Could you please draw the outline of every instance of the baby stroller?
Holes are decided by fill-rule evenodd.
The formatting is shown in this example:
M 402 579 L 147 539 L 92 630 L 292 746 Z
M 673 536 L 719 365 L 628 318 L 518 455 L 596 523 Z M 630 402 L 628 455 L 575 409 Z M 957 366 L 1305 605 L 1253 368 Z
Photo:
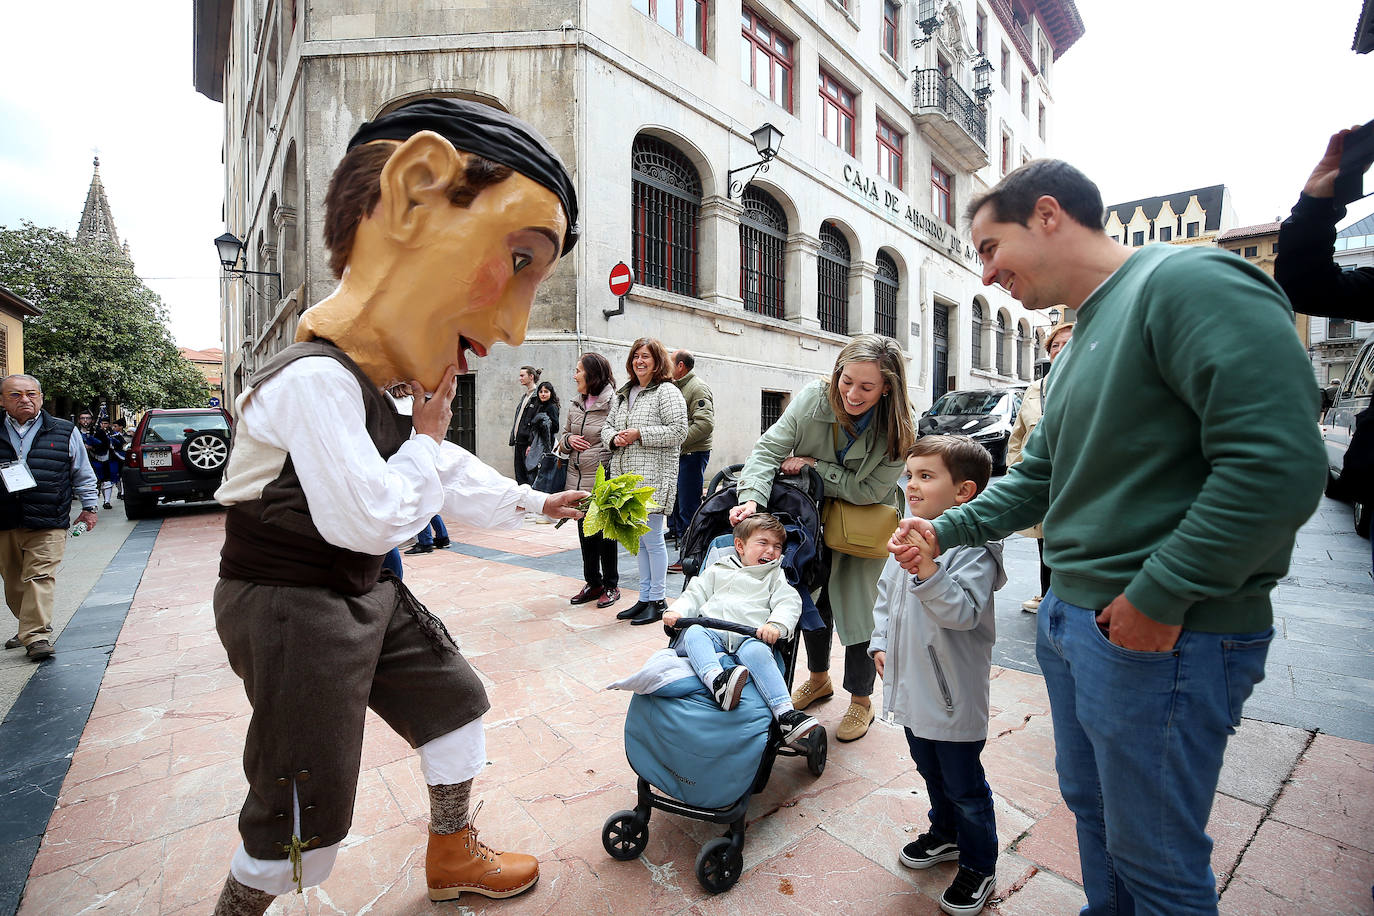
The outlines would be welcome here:
M 736 709 L 724 713 L 694 673 L 650 693 L 633 695 L 625 723 L 626 757 L 638 776 L 636 808 L 616 812 L 603 824 L 603 846 L 614 859 L 627 861 L 638 857 L 648 845 L 648 822 L 653 809 L 728 826 L 726 833 L 704 844 L 697 857 L 694 870 L 701 885 L 712 894 L 730 889 L 740 877 L 747 808 L 752 795 L 765 789 L 777 756 L 803 756 L 812 775 L 821 776 L 827 759 L 827 734 L 821 725 L 813 729 L 796 749 L 783 743 L 782 733 L 751 679 Z M 825 581 L 829 565 L 820 543 L 820 507 L 824 482 L 812 469 L 806 477 L 780 477 L 774 481 L 767 508 L 789 528 L 783 563 L 790 580 L 802 591 L 804 604 L 810 601 L 808 592 Z M 735 465 L 716 475 L 682 542 L 684 574 L 690 579 L 725 550 L 734 550 L 728 513 L 736 504 L 736 478 L 743 465 Z M 792 681 L 801 626 L 775 646 L 774 655 L 790 687 Z M 675 639 L 680 631 L 695 624 L 752 636 L 753 627 L 711 618 L 685 618 L 668 631 Z

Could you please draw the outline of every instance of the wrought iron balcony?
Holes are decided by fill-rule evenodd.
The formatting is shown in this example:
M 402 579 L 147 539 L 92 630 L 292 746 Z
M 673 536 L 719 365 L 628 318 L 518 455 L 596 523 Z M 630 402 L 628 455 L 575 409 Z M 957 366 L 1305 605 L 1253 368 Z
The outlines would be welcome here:
M 916 71 L 913 92 L 913 103 L 916 120 L 923 130 L 958 160 L 961 167 L 971 171 L 987 165 L 987 114 L 954 79 L 934 69 Z

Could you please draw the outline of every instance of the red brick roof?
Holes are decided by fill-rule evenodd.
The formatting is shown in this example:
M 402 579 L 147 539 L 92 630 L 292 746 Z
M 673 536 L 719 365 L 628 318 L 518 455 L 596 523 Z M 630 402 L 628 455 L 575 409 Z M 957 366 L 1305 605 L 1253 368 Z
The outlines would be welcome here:
M 1235 228 L 1226 231 L 1217 236 L 1215 241 L 1219 244 L 1229 241 L 1268 235 L 1279 233 L 1281 221 L 1275 221 L 1267 223 Z
M 210 348 L 202 350 L 197 350 L 185 347 L 178 348 L 182 356 L 188 360 L 194 362 L 211 362 L 222 363 L 223 357 L 223 351 L 219 348 Z

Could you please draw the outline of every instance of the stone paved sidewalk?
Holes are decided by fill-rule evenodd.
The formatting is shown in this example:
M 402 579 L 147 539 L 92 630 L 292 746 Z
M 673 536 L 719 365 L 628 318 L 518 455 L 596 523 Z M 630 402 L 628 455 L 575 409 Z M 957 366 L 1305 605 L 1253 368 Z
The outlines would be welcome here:
M 780 759 L 767 788 L 751 805 L 744 876 L 731 892 L 711 898 L 692 874 L 697 850 L 717 829 L 656 812 L 643 858 L 617 863 L 601 849 L 600 826 L 611 812 L 634 805 L 634 775 L 623 756 L 622 729 L 628 695 L 601 689 L 663 643 L 661 629 L 616 623 L 609 612 L 566 603 L 581 583 L 516 561 L 577 550 L 575 529 L 528 524 L 518 533 L 452 532 L 479 557 L 449 550 L 407 559 L 407 584 L 446 622 L 487 684 L 494 706 L 487 719 L 489 768 L 477 781 L 484 840 L 540 856 L 541 881 L 530 893 L 506 902 L 464 896 L 457 905 L 428 903 L 422 862 L 428 803 L 415 754 L 370 714 L 353 828 L 329 882 L 273 904 L 272 914 L 481 912 L 520 913 L 937 913 L 936 897 L 952 877 L 952 865 L 915 873 L 897 863 L 897 850 L 924 827 L 925 799 L 899 729 L 880 723 L 858 744 L 832 746 L 826 774 L 814 779 L 797 760 Z M 233 823 L 245 790 L 239 759 L 249 709 L 215 634 L 210 604 L 223 516 L 206 514 L 164 521 L 30 873 L 20 914 L 208 914 L 237 840 Z M 1374 749 L 1369 744 L 1248 720 L 1233 742 L 1210 828 L 1217 841 L 1214 859 L 1225 914 L 1370 913 L 1374 862 Z M 1052 738 L 1043 681 L 1033 673 L 997 667 L 992 686 L 993 721 L 985 761 L 996 799 L 1001 846 L 995 913 L 1074 914 L 1082 902 L 1072 822 L 1055 786 Z M 844 706 L 834 700 L 816 707 L 831 734 Z

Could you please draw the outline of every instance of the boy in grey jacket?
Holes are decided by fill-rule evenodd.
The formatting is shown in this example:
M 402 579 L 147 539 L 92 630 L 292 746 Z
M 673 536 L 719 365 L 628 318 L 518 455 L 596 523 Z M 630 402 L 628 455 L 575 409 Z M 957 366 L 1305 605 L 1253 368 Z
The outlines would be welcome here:
M 931 798 L 931 829 L 903 848 L 899 859 L 910 868 L 927 868 L 944 861 L 958 860 L 956 878 L 940 899 L 941 909 L 950 914 L 977 914 L 993 891 L 998 846 L 992 797 L 980 759 L 988 731 L 991 652 L 995 637 L 994 592 L 1006 583 L 1000 542 L 981 547 L 959 547 L 946 551 L 936 560 L 923 559 L 913 578 L 890 557 L 880 580 L 870 652 L 884 684 L 884 715 L 904 726 L 911 753 Z M 967 502 L 987 486 L 993 461 L 985 448 L 967 437 L 937 435 L 920 438 L 908 453 L 906 494 L 913 515 L 932 520 L 946 510 Z
M 734 710 L 751 675 L 781 728 L 784 743 L 797 744 L 819 724 L 815 718 L 793 708 L 788 687 L 775 660 L 772 647 L 779 638 L 785 638 L 796 628 L 802 609 L 799 593 L 788 581 L 780 565 L 787 534 L 781 521 L 764 512 L 742 520 L 734 529 L 735 554 L 722 559 L 693 580 L 661 620 L 670 627 L 683 617 L 711 617 L 756 627 L 754 638 L 695 625 L 683 631 L 677 653 L 684 656 L 723 710 Z M 722 654 L 733 654 L 740 662 L 726 671 L 720 662 Z

